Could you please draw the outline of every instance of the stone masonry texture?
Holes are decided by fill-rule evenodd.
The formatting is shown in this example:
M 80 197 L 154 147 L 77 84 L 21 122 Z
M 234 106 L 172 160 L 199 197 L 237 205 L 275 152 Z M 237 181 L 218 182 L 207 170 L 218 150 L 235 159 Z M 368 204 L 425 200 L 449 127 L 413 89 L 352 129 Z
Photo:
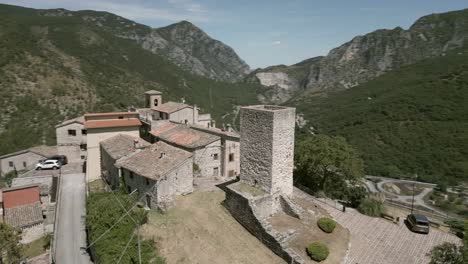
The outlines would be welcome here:
M 293 186 L 293 164 L 294 142 L 295 112 L 295 108 L 263 105 L 256 106 L 241 107 L 241 156 L 241 166 L 240 179 L 245 182 L 261 189 L 272 195 L 288 195 L 292 194 Z

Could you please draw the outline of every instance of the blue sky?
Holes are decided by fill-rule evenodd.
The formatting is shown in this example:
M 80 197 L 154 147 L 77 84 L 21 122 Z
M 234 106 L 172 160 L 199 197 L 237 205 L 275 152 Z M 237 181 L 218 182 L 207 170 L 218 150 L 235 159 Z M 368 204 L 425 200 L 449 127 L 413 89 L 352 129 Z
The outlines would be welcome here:
M 231 46 L 252 68 L 263 67 L 279 64 L 293 64 L 308 58 L 327 54 L 329 50 L 350 40 L 355 36 L 364 34 L 380 28 L 393 28 L 400 26 L 406 29 L 419 17 L 428 14 L 468 8 L 468 0 L 394 0 L 388 1 L 366 0 L 207 0 L 43 0 L 0 0 L 3 3 L 39 8 L 65 8 L 71 10 L 91 9 L 111 12 L 153 27 L 161 27 L 182 20 L 188 20 L 201 28 L 211 36 Z

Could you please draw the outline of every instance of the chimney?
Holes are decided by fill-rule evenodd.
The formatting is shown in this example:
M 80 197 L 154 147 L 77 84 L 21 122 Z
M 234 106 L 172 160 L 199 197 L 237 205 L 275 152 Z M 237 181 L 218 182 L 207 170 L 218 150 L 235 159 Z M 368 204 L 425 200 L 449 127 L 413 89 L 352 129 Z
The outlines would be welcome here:
M 227 124 L 226 129 L 227 132 L 232 132 L 233 130 L 231 125 L 229 124 Z

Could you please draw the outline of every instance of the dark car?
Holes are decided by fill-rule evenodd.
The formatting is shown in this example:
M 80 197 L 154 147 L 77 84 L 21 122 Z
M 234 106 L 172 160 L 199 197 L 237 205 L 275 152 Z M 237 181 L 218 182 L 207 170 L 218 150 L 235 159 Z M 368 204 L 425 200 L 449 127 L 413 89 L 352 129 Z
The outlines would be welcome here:
M 411 214 L 409 215 L 408 215 L 406 220 L 409 228 L 411 231 L 421 233 L 428 234 L 429 232 L 429 221 L 426 216 L 418 214 Z
M 55 160 L 59 161 L 61 165 L 65 165 L 68 164 L 68 160 L 66 156 L 64 155 L 55 155 L 50 157 L 49 156 L 48 160 Z

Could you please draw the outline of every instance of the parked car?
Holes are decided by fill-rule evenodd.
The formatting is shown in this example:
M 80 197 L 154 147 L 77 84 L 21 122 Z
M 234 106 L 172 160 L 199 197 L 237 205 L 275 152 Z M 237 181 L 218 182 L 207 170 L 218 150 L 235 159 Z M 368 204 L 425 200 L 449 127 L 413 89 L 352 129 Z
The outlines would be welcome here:
M 429 221 L 426 216 L 418 214 L 411 214 L 409 215 L 408 215 L 406 220 L 409 228 L 411 231 L 421 233 L 428 234 L 429 232 Z
M 55 155 L 50 157 L 49 156 L 48 160 L 57 160 L 62 164 L 60 165 L 64 165 L 68 164 L 68 160 L 66 156 L 64 155 Z
M 55 160 L 50 160 L 48 159 L 44 161 L 37 164 L 36 166 L 36 170 L 49 169 L 54 169 L 54 170 L 58 169 L 62 166 L 60 162 L 61 161 Z

